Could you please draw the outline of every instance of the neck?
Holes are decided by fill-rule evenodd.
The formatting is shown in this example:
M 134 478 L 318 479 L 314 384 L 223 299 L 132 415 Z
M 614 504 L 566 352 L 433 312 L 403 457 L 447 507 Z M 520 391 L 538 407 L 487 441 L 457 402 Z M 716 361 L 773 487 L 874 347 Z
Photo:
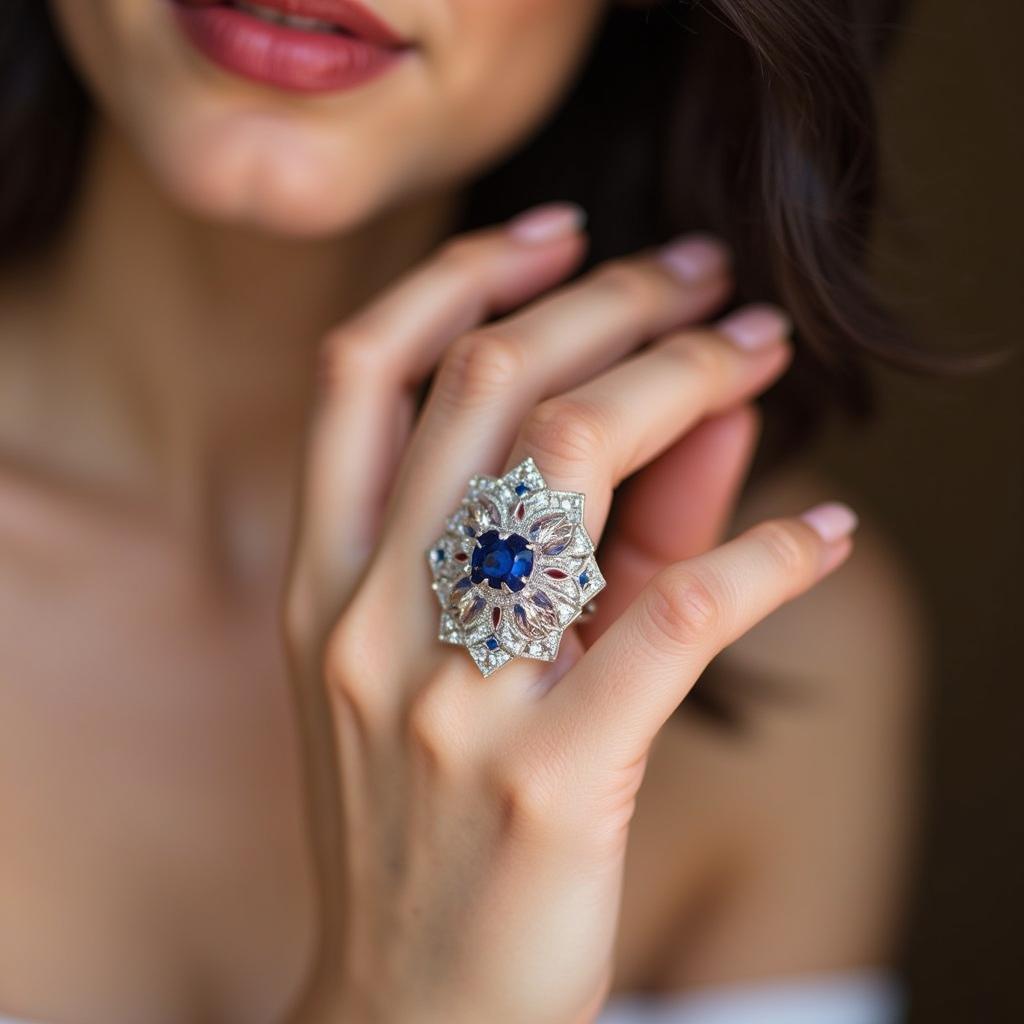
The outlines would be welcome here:
M 280 471 L 294 453 L 309 407 L 315 350 L 323 335 L 407 267 L 422 258 L 444 234 L 454 213 L 455 197 L 433 195 L 391 210 L 341 236 L 314 240 L 282 239 L 199 220 L 176 208 L 158 189 L 113 128 L 99 128 L 76 213 L 58 248 L 19 285 L 18 300 L 36 326 L 31 346 L 52 400 L 34 404 L 41 410 L 60 408 L 62 423 L 76 426 L 58 444 L 60 460 L 85 474 L 149 493 L 164 506 L 192 515 L 211 506 L 211 495 L 239 475 L 266 476 L 272 464 Z

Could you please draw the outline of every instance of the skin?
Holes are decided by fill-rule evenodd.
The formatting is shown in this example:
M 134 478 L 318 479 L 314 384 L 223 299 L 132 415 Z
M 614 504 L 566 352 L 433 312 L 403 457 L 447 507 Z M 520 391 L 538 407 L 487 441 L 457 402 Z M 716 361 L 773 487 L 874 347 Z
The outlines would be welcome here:
M 609 990 L 681 987 L 885 962 L 892 952 L 908 834 L 918 631 L 912 602 L 885 546 L 867 529 L 843 571 L 738 637 L 848 557 L 849 540 L 828 543 L 790 514 L 821 499 L 820 485 L 796 474 L 735 502 L 758 431 L 747 402 L 786 367 L 785 320 L 758 352 L 743 351 L 713 317 L 731 289 L 726 258 L 685 282 L 647 252 L 566 285 L 587 243 L 577 228 L 528 243 L 501 226 L 443 245 L 466 177 L 513 147 L 556 101 L 602 10 L 595 0 L 379 4 L 419 50 L 402 69 L 352 93 L 298 101 L 206 66 L 174 32 L 160 3 L 57 1 L 63 33 L 103 111 L 80 206 L 55 251 L 0 280 L 0 807 L 0 1006 L 28 1018 L 93 1021 L 588 1020 Z M 601 559 L 610 582 L 599 618 L 566 642 L 558 665 L 514 664 L 482 686 L 465 654 L 436 644 L 436 603 L 412 571 L 473 471 L 499 471 L 531 453 L 554 486 L 586 491 L 590 535 L 600 537 L 615 484 L 636 469 Z M 731 734 L 686 711 L 664 724 L 710 657 L 732 641 L 721 661 L 724 687 L 747 724 Z M 437 366 L 437 383 L 418 423 L 412 418 L 415 386 Z M 405 639 L 379 646 L 382 615 L 406 594 L 390 632 Z M 775 521 L 714 552 L 721 537 L 770 518 Z M 676 524 L 651 541 L 651 520 Z

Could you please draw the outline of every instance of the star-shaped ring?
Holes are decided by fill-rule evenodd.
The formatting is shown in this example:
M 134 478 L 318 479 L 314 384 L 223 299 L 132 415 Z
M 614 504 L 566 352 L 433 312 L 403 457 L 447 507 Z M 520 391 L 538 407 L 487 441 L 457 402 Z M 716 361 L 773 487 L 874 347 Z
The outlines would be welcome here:
M 584 495 L 550 490 L 533 460 L 528 458 L 501 478 L 473 476 L 460 506 L 448 520 L 445 531 L 427 553 L 435 593 L 441 606 L 439 640 L 466 647 L 485 678 L 516 656 L 551 661 L 555 660 L 563 633 L 581 614 L 605 584 L 594 555 L 594 546 L 583 524 Z

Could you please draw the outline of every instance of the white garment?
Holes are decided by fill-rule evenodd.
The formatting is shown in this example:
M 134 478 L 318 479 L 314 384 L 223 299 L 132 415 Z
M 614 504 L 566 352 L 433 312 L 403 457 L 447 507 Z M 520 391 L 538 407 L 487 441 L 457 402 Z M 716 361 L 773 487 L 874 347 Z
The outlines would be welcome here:
M 879 970 L 863 970 L 717 987 L 666 998 L 622 996 L 610 999 L 595 1024 L 898 1024 L 904 1014 L 902 989 L 892 974 Z
M 900 986 L 893 976 L 881 971 L 859 971 L 721 987 L 670 997 L 617 996 L 609 1001 L 594 1024 L 898 1024 L 903 1015 L 903 1000 Z M 0 1024 L 27 1024 L 31 1022 L 0 1017 Z

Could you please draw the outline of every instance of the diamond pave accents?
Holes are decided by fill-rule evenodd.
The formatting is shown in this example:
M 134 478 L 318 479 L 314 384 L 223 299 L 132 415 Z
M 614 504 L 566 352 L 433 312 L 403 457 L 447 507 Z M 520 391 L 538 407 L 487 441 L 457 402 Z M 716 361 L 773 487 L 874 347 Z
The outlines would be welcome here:
M 528 459 L 501 478 L 478 476 L 470 480 L 464 500 L 447 522 L 444 534 L 428 549 L 427 558 L 441 610 L 439 638 L 444 642 L 465 646 L 485 677 L 517 656 L 552 662 L 557 655 L 562 634 L 606 583 L 595 561 L 593 545 L 583 525 L 584 495 L 574 492 L 550 491 L 532 459 Z

